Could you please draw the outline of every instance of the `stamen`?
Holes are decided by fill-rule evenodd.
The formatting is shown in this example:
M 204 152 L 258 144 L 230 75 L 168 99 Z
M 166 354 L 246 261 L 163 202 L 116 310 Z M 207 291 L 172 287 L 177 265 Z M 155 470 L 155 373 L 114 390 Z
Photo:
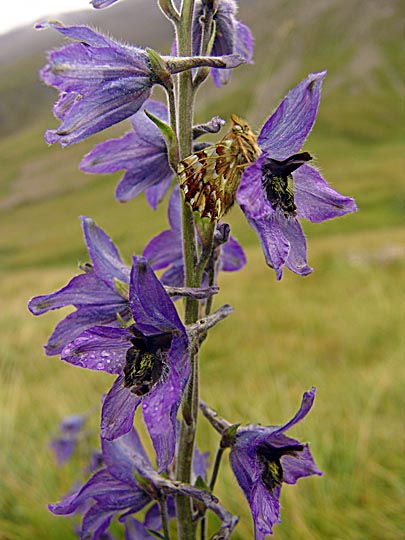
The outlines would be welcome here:
M 274 210 L 279 209 L 284 213 L 285 217 L 296 216 L 296 207 L 294 197 L 293 179 L 292 172 L 297 169 L 306 162 L 312 159 L 308 152 L 303 152 L 291 156 L 284 161 L 280 161 L 270 158 L 266 158 L 262 165 L 262 185 L 267 199 Z

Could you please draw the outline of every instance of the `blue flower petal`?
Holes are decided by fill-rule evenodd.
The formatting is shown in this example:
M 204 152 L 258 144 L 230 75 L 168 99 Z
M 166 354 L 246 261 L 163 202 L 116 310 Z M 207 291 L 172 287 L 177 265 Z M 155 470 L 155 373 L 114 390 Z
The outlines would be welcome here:
M 338 217 L 357 210 L 357 206 L 352 198 L 342 195 L 329 186 L 323 178 L 319 171 L 306 164 L 299 168 L 293 173 L 294 183 L 294 196 L 297 207 L 297 213 L 299 217 L 305 218 L 313 222 L 319 222 Z
M 94 270 L 98 277 L 111 286 L 115 291 L 115 279 L 119 279 L 125 283 L 129 283 L 129 268 L 123 263 L 116 247 L 112 241 L 104 231 L 96 225 L 93 219 L 86 217 L 82 217 L 82 222 L 83 232 L 88 251 L 93 265 Z
M 280 458 L 282 470 L 282 481 L 293 485 L 299 478 L 315 474 L 318 475 L 322 474 L 315 464 L 307 445 L 302 445 L 299 441 L 287 437 L 284 432 L 303 419 L 311 409 L 315 394 L 315 387 L 308 392 L 304 393 L 300 409 L 292 419 L 282 426 L 277 427 L 271 426 L 252 425 L 238 428 L 235 441 L 231 449 L 230 459 L 232 468 L 237 480 L 245 495 L 250 507 L 255 528 L 255 540 L 265 540 L 267 534 L 272 534 L 273 525 L 279 522 L 280 508 L 279 502 L 282 483 L 276 482 L 271 489 L 262 478 L 268 464 L 264 462 L 267 458 L 263 448 L 280 450 Z M 291 452 L 291 446 L 299 447 Z M 285 454 L 281 451 L 286 447 Z
M 130 345 L 130 339 L 134 336 L 129 330 L 121 328 L 115 328 L 104 326 L 96 326 L 86 330 L 64 348 L 61 354 L 61 358 L 71 364 L 85 368 L 94 370 L 103 371 L 113 374 L 121 373 L 125 364 L 126 353 Z
M 272 158 L 281 161 L 298 152 L 301 148 L 313 126 L 317 113 L 320 99 L 322 82 L 327 72 L 323 71 L 318 73 L 312 73 L 287 94 L 276 110 L 270 117 L 264 125 L 259 135 L 258 139 L 259 147 Z
M 101 305 L 92 305 L 79 308 L 65 317 L 64 319 L 57 324 L 48 341 L 45 347 L 46 354 L 50 356 L 60 354 L 65 346 L 71 342 L 84 331 L 98 325 L 118 326 L 119 324 L 117 317 L 118 312 L 124 320 L 128 320 L 129 314 L 128 306 L 123 310 L 123 304 L 106 304 L 105 306 Z
M 245 266 L 246 262 L 246 257 L 242 247 L 234 238 L 230 236 L 227 242 L 221 246 L 220 266 L 220 270 L 230 272 L 239 270 Z
M 128 389 L 124 387 L 124 379 L 123 375 L 119 375 L 104 400 L 102 409 L 100 435 L 103 439 L 112 440 L 117 438 L 129 432 L 133 426 L 133 420 L 136 409 L 141 402 L 141 398 L 131 393 Z
M 287 259 L 285 261 L 285 265 L 292 271 L 303 276 L 310 274 L 313 270 L 307 263 L 306 239 L 299 221 L 294 217 L 289 216 L 287 219 L 280 211 L 276 211 L 275 213 L 280 229 L 282 235 L 287 242 L 289 247 Z
M 152 470 L 152 466 L 142 444 L 136 429 L 131 429 L 128 433 L 114 440 L 101 439 L 103 460 L 112 476 L 130 485 L 136 485 L 133 472 L 135 466 L 140 475 Z
M 152 208 L 156 209 L 158 203 L 163 199 L 171 184 L 174 174 L 168 163 L 167 149 L 163 135 L 157 127 L 145 114 L 145 109 L 163 121 L 167 121 L 167 109 L 162 103 L 149 99 L 145 103 L 141 110 L 131 117 L 132 131 L 119 138 L 109 140 L 99 144 L 85 156 L 79 167 L 86 172 L 95 173 L 109 173 L 124 169 L 126 173 L 119 183 L 116 190 L 116 198 L 121 202 L 125 202 L 135 197 L 144 191 Z
M 165 290 L 163 286 L 155 275 L 146 258 L 142 257 L 133 257 L 133 264 L 131 273 L 130 296 L 130 306 L 137 326 L 144 334 L 153 334 L 170 331 L 178 332 L 179 331 L 186 337 L 186 331 L 178 315 L 173 303 Z

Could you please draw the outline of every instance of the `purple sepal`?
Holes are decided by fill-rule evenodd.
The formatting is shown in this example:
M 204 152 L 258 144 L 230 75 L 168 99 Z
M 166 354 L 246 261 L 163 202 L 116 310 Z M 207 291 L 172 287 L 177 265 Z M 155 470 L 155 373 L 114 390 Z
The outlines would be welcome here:
M 112 303 L 117 304 L 117 293 L 109 286 L 91 271 L 91 272 L 75 276 L 66 286 L 51 294 L 38 296 L 30 300 L 28 307 L 32 314 L 39 315 L 51 310 L 58 309 L 69 305 L 78 306 L 93 306 L 96 298 L 103 298 L 106 303 Z
M 88 369 L 102 371 L 112 374 L 117 374 L 121 373 L 124 366 L 126 352 L 130 345 L 130 340 L 134 335 L 127 329 L 104 326 L 96 326 L 86 330 L 64 348 L 61 354 L 61 359 L 73 365 Z
M 218 4 L 214 17 L 216 32 L 211 52 L 211 56 L 220 56 L 238 54 L 246 61 L 250 63 L 252 61 L 253 49 L 253 41 L 251 33 L 248 27 L 239 21 L 236 17 L 237 9 L 237 3 L 233 0 L 222 0 Z M 193 54 L 200 54 L 201 34 L 201 25 L 200 20 L 204 13 L 204 6 L 200 1 L 196 6 L 193 23 Z M 232 71 L 231 69 L 221 69 L 211 68 L 211 75 L 216 86 L 218 87 L 229 82 Z
M 322 176 L 319 171 L 308 165 L 304 164 L 294 172 L 294 195 L 297 207 L 297 213 L 298 217 L 307 219 L 313 222 L 320 222 L 347 214 L 358 210 L 355 202 L 352 198 L 342 195 L 329 186 Z
M 135 483 L 134 479 L 133 468 L 135 467 L 140 474 L 145 474 L 145 471 L 149 471 L 153 470 L 151 463 L 143 447 L 136 429 L 131 429 L 127 434 L 115 440 L 109 441 L 101 438 L 102 452 L 104 461 L 108 469 L 113 476 L 119 480 L 126 483 L 131 484 Z
M 149 432 L 156 454 L 157 463 L 159 472 L 165 470 L 173 460 L 174 456 L 176 440 L 177 414 L 190 373 L 190 364 L 188 360 L 187 345 L 182 337 L 174 336 L 169 355 L 168 361 L 171 367 L 167 379 L 163 381 L 155 388 L 143 399 L 142 404 L 143 416 Z
M 119 375 L 104 400 L 102 409 L 100 434 L 103 439 L 112 440 L 116 439 L 129 432 L 133 426 L 133 420 L 136 409 L 141 402 L 141 398 L 130 392 L 129 389 L 124 387 L 124 379 L 123 375 Z
M 128 319 L 129 308 L 121 303 L 119 304 L 108 304 L 104 306 L 81 306 L 75 311 L 68 315 L 61 321 L 56 326 L 45 346 L 45 353 L 50 356 L 60 354 L 66 345 L 73 341 L 84 331 L 91 328 L 95 325 L 106 325 L 114 327 L 118 327 L 117 313 L 121 315 L 124 320 Z
M 130 294 L 129 301 L 136 325 L 144 334 L 154 334 L 167 331 L 180 332 L 186 337 L 186 332 L 173 303 L 160 282 L 156 277 L 146 258 L 134 256 L 131 277 Z
M 84 238 L 91 261 L 84 273 L 73 277 L 66 286 L 51 294 L 38 296 L 31 299 L 28 305 L 29 310 L 35 315 L 39 315 L 48 311 L 71 305 L 77 309 L 68 315 L 56 326 L 45 347 L 46 355 L 53 355 L 60 354 L 65 346 L 76 338 L 85 330 L 97 325 L 103 325 L 118 326 L 120 318 L 128 323 L 130 316 L 128 300 L 117 291 L 116 280 L 128 285 L 129 281 L 130 270 L 122 261 L 118 251 L 110 238 L 95 223 L 91 218 L 81 217 Z
M 148 243 L 143 252 L 143 256 L 147 258 L 153 269 L 158 270 L 166 267 L 183 258 L 182 243 L 181 239 L 182 231 L 180 193 L 177 187 L 172 192 L 169 199 L 168 210 L 168 218 L 170 229 L 164 231 L 156 236 Z
M 152 500 L 149 495 L 139 487 L 134 478 L 135 467 L 141 475 L 143 460 L 147 458 L 136 432 L 132 430 L 128 435 L 112 442 L 102 441 L 103 459 L 107 466 L 97 472 L 78 490 L 70 494 L 59 503 L 48 506 L 53 513 L 65 515 L 75 512 L 84 512 L 81 530 L 81 538 L 100 538 L 106 531 L 113 517 L 124 512 L 125 516 L 136 513 Z M 145 475 L 151 466 L 147 460 Z
M 246 265 L 246 257 L 242 247 L 231 235 L 227 242 L 221 246 L 221 252 L 219 266 L 220 270 L 229 272 L 238 271 Z
M 263 152 L 267 153 L 270 157 L 281 161 L 298 152 L 302 147 L 315 121 L 319 104 L 323 79 L 326 75 L 326 71 L 316 73 L 312 73 L 295 87 L 290 91 L 267 121 L 262 128 L 258 137 L 258 142 Z
M 83 216 L 81 218 L 84 236 L 86 244 L 96 275 L 109 285 L 115 292 L 115 279 L 119 279 L 125 283 L 129 283 L 129 267 L 123 263 L 118 250 L 111 239 L 101 228 L 97 226 L 93 219 Z
M 233 49 L 235 54 L 239 54 L 248 63 L 252 63 L 253 51 L 253 39 L 249 28 L 239 21 L 235 19 L 234 30 L 235 36 Z M 228 69 L 221 69 L 211 68 L 211 73 L 215 86 L 219 88 L 223 85 L 228 83 L 231 78 L 232 70 Z M 212 53 L 213 57 L 218 55 L 213 53 L 216 48 L 215 41 Z
M 182 261 L 181 262 L 170 265 L 172 266 L 162 274 L 161 281 L 164 285 L 168 286 L 177 287 L 183 287 L 185 282 L 184 267 Z

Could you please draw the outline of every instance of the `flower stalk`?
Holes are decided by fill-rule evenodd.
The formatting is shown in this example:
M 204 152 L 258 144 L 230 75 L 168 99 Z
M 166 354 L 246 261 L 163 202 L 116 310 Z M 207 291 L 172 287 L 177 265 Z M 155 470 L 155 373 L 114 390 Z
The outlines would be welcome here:
M 198 413 L 199 389 L 199 376 L 198 351 L 192 351 L 190 355 L 191 373 L 187 389 L 183 398 L 182 419 L 176 465 L 176 477 L 178 481 L 190 483 Z M 186 157 L 192 153 L 192 134 L 194 103 L 194 94 L 191 71 L 183 71 L 178 76 L 177 96 L 178 114 L 178 135 L 180 160 Z M 182 214 L 183 226 L 183 251 L 185 278 L 184 287 L 199 287 L 200 283 L 196 279 L 195 269 L 197 258 L 194 218 L 191 207 L 183 202 Z M 177 49 L 179 56 L 190 56 L 192 52 L 192 39 L 191 35 L 194 6 L 194 0 L 183 0 L 180 17 L 176 25 L 176 31 Z M 192 517 L 192 508 L 190 499 L 183 496 L 176 496 L 176 505 L 178 532 L 178 540 L 193 540 L 195 536 L 195 528 Z M 197 321 L 198 315 L 198 302 L 191 298 L 185 298 L 185 324 L 191 324 Z

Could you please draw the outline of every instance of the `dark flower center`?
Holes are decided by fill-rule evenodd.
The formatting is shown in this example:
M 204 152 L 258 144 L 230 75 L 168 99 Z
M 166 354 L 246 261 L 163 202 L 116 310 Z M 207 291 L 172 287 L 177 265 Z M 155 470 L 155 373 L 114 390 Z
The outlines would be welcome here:
M 124 386 L 131 389 L 129 390 L 136 395 L 141 396 L 146 394 L 162 379 L 166 378 L 168 373 L 169 368 L 167 362 L 167 356 L 170 349 L 173 337 L 173 333 L 164 333 L 150 336 L 146 336 L 136 329 L 132 329 L 136 336 L 131 339 L 132 346 L 128 350 L 126 354 L 126 363 L 124 369 Z
M 262 165 L 262 184 L 266 197 L 275 211 L 278 207 L 286 217 L 296 215 L 296 207 L 294 199 L 293 178 L 291 173 L 297 169 L 306 162 L 312 159 L 311 155 L 307 152 L 302 152 L 291 156 L 283 161 L 279 161 L 271 158 L 266 158 Z
M 296 445 L 291 445 L 278 448 L 268 444 L 262 444 L 257 447 L 257 454 L 261 471 L 261 478 L 265 486 L 271 491 L 277 486 L 281 485 L 283 481 L 283 469 L 281 463 L 281 456 L 286 455 L 295 456 L 296 452 L 300 452 L 304 450 L 304 446 L 298 444 Z

